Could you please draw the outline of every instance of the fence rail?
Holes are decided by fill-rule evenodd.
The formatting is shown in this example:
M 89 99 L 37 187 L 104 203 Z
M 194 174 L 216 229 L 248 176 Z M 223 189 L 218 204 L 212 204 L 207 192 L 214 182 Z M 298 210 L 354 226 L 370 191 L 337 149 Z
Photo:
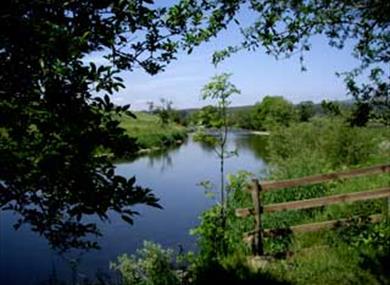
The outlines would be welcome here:
M 262 224 L 262 214 L 288 210 L 306 209 L 347 202 L 363 201 L 368 200 L 384 198 L 388 198 L 390 208 L 390 187 L 379 188 L 365 191 L 334 195 L 318 198 L 279 203 L 272 204 L 263 206 L 261 202 L 261 192 L 291 187 L 312 185 L 340 179 L 347 179 L 355 177 L 386 173 L 390 173 L 390 164 L 375 166 L 351 170 L 311 176 L 293 179 L 277 181 L 265 181 L 261 183 L 256 179 L 253 180 L 250 188 L 253 204 L 253 208 L 240 208 L 235 210 L 238 217 L 247 217 L 253 215 L 255 216 L 255 229 L 245 234 L 244 240 L 252 242 L 252 250 L 255 255 L 264 255 L 263 242 L 263 235 L 274 235 L 287 232 L 297 233 L 318 231 L 324 229 L 331 229 L 336 225 L 346 223 L 348 219 L 331 220 L 322 222 L 292 226 L 286 229 L 263 229 Z M 372 222 L 378 222 L 382 215 L 373 215 L 369 217 Z
M 291 226 L 289 228 L 279 229 L 263 229 L 263 236 L 273 236 L 278 235 L 284 233 L 301 233 L 314 232 L 326 229 L 332 229 L 337 226 L 346 224 L 353 219 L 347 218 L 335 220 L 330 220 L 321 222 Z M 254 230 L 249 232 L 244 233 L 244 240 L 248 242 L 252 242 L 254 235 L 258 233 L 258 232 Z M 375 223 L 381 221 L 383 217 L 381 214 L 374 214 L 376 215 L 371 215 L 367 217 L 370 222 Z M 356 219 L 360 217 L 352 217 Z
M 261 183 L 262 191 L 267 191 L 280 189 L 298 186 L 305 186 L 322 183 L 334 180 L 344 179 L 349 178 L 363 176 L 372 175 L 390 172 L 390 164 L 386 164 L 384 165 L 380 165 L 369 167 L 344 171 L 304 177 L 293 179 L 284 180 L 276 181 L 264 181 Z

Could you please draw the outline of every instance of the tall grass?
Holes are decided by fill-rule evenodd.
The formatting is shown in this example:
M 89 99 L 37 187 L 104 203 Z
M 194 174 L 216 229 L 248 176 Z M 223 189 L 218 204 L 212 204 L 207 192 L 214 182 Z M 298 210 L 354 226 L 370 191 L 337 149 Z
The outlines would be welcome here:
M 354 215 L 365 216 L 378 213 L 386 213 L 385 206 L 388 200 L 381 199 L 377 200 L 337 205 L 297 211 L 288 211 L 263 215 L 263 225 L 267 228 L 283 228 L 288 226 L 341 218 L 350 218 L 349 224 L 337 230 L 275 237 L 265 239 L 265 252 L 278 258 L 263 269 L 263 273 L 271 276 L 275 279 L 294 284 L 389 284 L 388 274 L 385 263 L 389 261 L 390 243 L 390 228 L 386 221 L 374 225 L 365 219 L 354 219 Z M 268 162 L 270 166 L 267 179 L 286 179 L 390 162 L 390 128 L 349 128 L 341 120 L 325 118 L 320 118 L 308 123 L 299 123 L 286 128 L 275 129 L 268 139 Z M 251 207 L 251 199 L 245 191 L 246 178 L 240 174 L 230 179 L 229 194 L 231 208 L 226 232 L 222 235 L 227 241 L 228 253 L 220 256 L 219 263 L 230 270 L 236 270 L 230 265 L 245 262 L 243 255 L 247 254 L 249 249 L 242 239 L 244 231 L 253 230 L 253 220 L 247 219 L 243 220 L 234 216 L 234 208 Z M 296 187 L 262 193 L 265 204 L 304 199 L 344 193 L 361 191 L 390 185 L 390 175 L 383 174 L 302 187 Z M 214 226 L 205 212 L 199 233 Z M 210 255 L 207 245 L 207 236 L 203 235 L 200 239 L 202 248 Z
M 186 137 L 186 129 L 178 124 L 172 122 L 168 124 L 162 124 L 157 116 L 145 113 L 146 112 L 137 112 L 136 114 L 137 118 L 135 119 L 131 117 L 126 115 L 122 117 L 120 126 L 126 129 L 127 133 L 130 137 L 135 138 L 138 145 L 143 149 L 159 148 L 163 148 L 176 143 L 185 139 Z

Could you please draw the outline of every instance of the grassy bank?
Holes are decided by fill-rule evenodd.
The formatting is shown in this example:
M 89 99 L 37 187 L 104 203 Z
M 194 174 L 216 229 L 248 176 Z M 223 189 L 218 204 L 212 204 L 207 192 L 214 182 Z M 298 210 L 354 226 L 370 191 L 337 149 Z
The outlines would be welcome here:
M 266 227 L 273 228 L 343 218 L 351 218 L 348 226 L 329 231 L 283 236 L 277 239 L 267 239 L 266 248 L 269 254 L 284 253 L 284 258 L 275 260 L 265 271 L 278 279 L 294 284 L 390 284 L 390 273 L 387 268 L 390 264 L 390 227 L 388 221 L 384 220 L 378 224 L 374 225 L 364 219 L 355 219 L 351 217 L 358 216 L 367 217 L 368 215 L 382 213 L 386 218 L 387 210 L 387 198 L 369 201 L 340 204 L 308 210 L 282 212 L 265 216 L 264 223 Z M 269 142 L 270 160 L 269 179 L 286 179 L 321 173 L 350 169 L 390 162 L 390 129 L 385 127 L 370 127 L 352 128 L 346 125 L 342 120 L 322 118 L 280 129 L 271 134 Z M 266 203 L 275 203 L 300 199 L 307 199 L 345 193 L 362 191 L 390 185 L 390 175 L 384 174 L 303 187 L 297 187 L 263 194 Z
M 154 115 L 148 114 L 144 112 L 138 112 L 134 114 L 138 117 L 135 119 L 129 116 L 124 115 L 121 121 L 121 126 L 126 130 L 128 135 L 132 138 L 136 139 L 136 143 L 138 144 L 141 149 L 161 149 L 173 145 L 182 141 L 186 138 L 187 134 L 185 128 L 181 126 L 174 123 L 170 123 L 162 126 L 158 117 Z
M 288 234 L 265 239 L 266 254 L 275 258 L 260 272 L 276 280 L 290 284 L 390 284 L 390 256 L 390 227 L 385 218 L 380 224 L 371 224 L 368 220 L 351 218 L 355 216 L 365 217 L 379 213 L 388 214 L 387 198 L 369 201 L 332 205 L 327 207 L 295 211 L 287 211 L 263 215 L 264 228 L 283 228 L 294 225 L 343 218 L 351 219 L 346 227 L 341 227 L 336 230 L 294 235 Z M 390 162 L 390 129 L 385 127 L 373 127 L 351 128 L 340 119 L 316 118 L 310 122 L 295 124 L 289 127 L 275 129 L 269 137 L 268 145 L 269 157 L 269 171 L 267 179 L 280 180 L 361 167 Z M 214 252 L 206 246 L 210 244 L 210 237 L 204 234 L 206 228 L 209 232 L 213 226 L 210 217 L 210 211 L 202 216 L 202 223 L 199 231 L 205 255 L 220 255 L 217 262 L 230 272 L 238 270 L 246 261 L 246 257 L 243 253 L 249 253 L 249 249 L 242 241 L 242 233 L 253 229 L 253 222 L 234 217 L 234 209 L 240 207 L 252 207 L 252 202 L 248 194 L 242 192 L 248 179 L 241 175 L 232 179 L 230 185 L 230 204 L 226 230 L 220 237 L 226 240 L 227 254 Z M 310 186 L 294 187 L 279 191 L 264 192 L 262 200 L 267 204 L 306 199 L 345 193 L 362 191 L 390 185 L 390 175 L 384 174 L 338 181 Z

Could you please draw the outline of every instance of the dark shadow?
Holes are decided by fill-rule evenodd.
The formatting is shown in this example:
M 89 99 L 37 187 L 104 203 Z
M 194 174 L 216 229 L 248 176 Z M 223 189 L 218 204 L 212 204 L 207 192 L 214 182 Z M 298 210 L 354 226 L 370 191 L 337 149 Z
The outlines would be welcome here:
M 390 251 L 386 252 L 388 253 L 384 253 L 373 256 L 368 255 L 364 254 L 362 256 L 361 268 L 370 272 L 374 275 L 381 285 L 382 284 L 389 284 L 390 280 Z
M 254 273 L 247 267 L 243 265 L 237 266 L 234 268 L 226 269 L 217 263 L 214 263 L 207 266 L 208 267 L 198 268 L 197 275 L 195 279 L 193 284 L 199 285 L 210 284 L 227 284 L 238 285 L 243 284 L 247 285 L 270 284 L 289 284 L 288 282 L 278 279 L 268 274 L 260 272 Z

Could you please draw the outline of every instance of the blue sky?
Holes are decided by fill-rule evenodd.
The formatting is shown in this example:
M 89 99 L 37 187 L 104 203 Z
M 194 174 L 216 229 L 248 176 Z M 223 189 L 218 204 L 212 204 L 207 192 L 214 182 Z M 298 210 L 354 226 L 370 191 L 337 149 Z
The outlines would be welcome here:
M 211 57 L 213 52 L 236 42 L 239 35 L 235 27 L 231 27 L 226 31 L 222 32 L 217 38 L 196 48 L 191 55 L 180 53 L 177 60 L 169 65 L 164 72 L 154 76 L 149 75 L 139 69 L 132 72 L 121 73 L 125 81 L 126 88 L 113 96 L 113 101 L 118 104 L 130 104 L 133 110 L 147 109 L 147 101 L 158 102 L 160 98 L 172 100 L 175 108 L 181 109 L 204 106 L 210 103 L 200 100 L 200 91 L 213 75 L 223 72 L 232 73 L 231 81 L 241 90 L 241 94 L 232 98 L 232 105 L 236 106 L 253 104 L 260 101 L 267 95 L 280 95 L 295 103 L 307 100 L 318 102 L 324 99 L 343 100 L 350 98 L 346 96 L 346 90 L 342 78 L 338 78 L 335 73 L 349 70 L 358 65 L 358 61 L 351 55 L 351 43 L 342 50 L 329 47 L 326 39 L 319 36 L 312 38 L 312 47 L 305 57 L 306 72 L 301 71 L 298 55 L 289 59 L 277 60 L 260 50 L 253 52 L 241 52 L 227 59 L 216 68 L 211 63 Z M 99 55 L 87 57 L 92 61 L 99 61 Z M 248 15 L 241 13 L 240 17 L 245 19 Z

